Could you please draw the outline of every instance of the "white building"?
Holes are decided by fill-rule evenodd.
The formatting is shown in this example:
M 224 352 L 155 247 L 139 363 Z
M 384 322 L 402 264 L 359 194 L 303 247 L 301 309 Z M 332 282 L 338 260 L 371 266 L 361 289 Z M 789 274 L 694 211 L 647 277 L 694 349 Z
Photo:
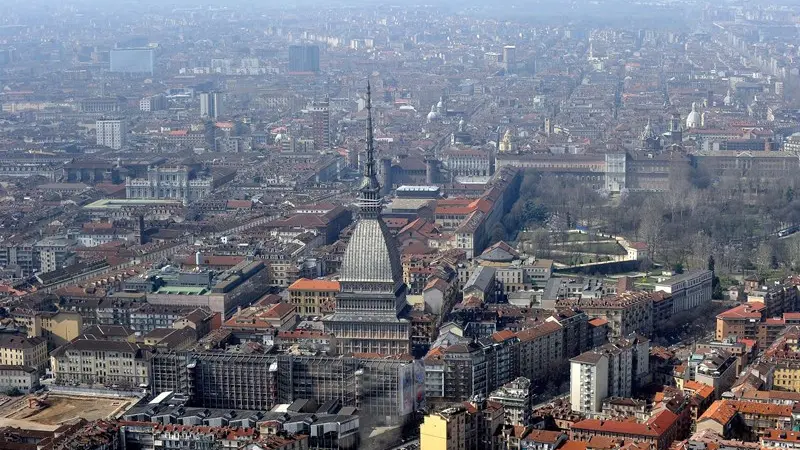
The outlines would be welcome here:
M 712 298 L 712 291 L 713 273 L 709 270 L 693 270 L 658 282 L 653 289 L 656 291 L 662 291 L 671 294 L 673 301 L 673 313 L 685 311 L 707 303 L 711 302 Z
M 223 109 L 222 94 L 218 92 L 212 92 L 208 93 L 200 93 L 200 116 L 206 118 L 217 120 L 222 114 Z
M 76 242 L 70 239 L 63 237 L 46 237 L 35 244 L 35 247 L 39 254 L 40 270 L 43 273 L 53 272 L 70 264 L 73 256 L 72 250 L 76 246 Z
M 570 400 L 572 409 L 577 412 L 586 413 L 600 413 L 602 408 L 602 402 L 608 395 L 608 358 L 604 353 L 591 351 L 584 353 L 570 360 L 571 379 L 570 384 Z
M 570 360 L 571 366 L 571 394 L 572 409 L 578 412 L 591 413 L 600 413 L 602 408 L 602 401 L 607 397 L 632 397 L 636 387 L 644 384 L 649 373 L 649 340 L 636 334 L 628 336 L 586 352 Z
M 165 110 L 168 108 L 168 104 L 166 96 L 162 94 L 159 94 L 141 99 L 139 103 L 139 107 L 140 111 L 145 112 L 149 112 Z
M 0 390 L 7 391 L 15 388 L 22 392 L 28 393 L 39 389 L 39 378 L 37 369 L 29 366 L 15 365 L 0 365 Z
M 116 150 L 121 149 L 125 142 L 125 137 L 127 130 L 123 121 L 119 119 L 105 119 L 96 121 L 96 145 L 109 147 Z
M 149 362 L 146 358 L 146 347 L 124 341 L 86 340 L 78 339 L 60 347 L 51 353 L 51 366 L 55 381 L 59 383 L 69 384 L 73 383 L 86 384 L 115 384 L 126 387 L 134 387 L 149 383 Z
M 518 378 L 502 386 L 490 394 L 489 400 L 498 402 L 502 404 L 507 424 L 518 426 L 527 426 L 530 421 L 532 402 L 532 397 L 530 389 L 531 381 L 523 376 Z
M 222 184 L 232 179 L 232 175 L 225 177 L 215 178 L 207 176 L 197 176 L 188 166 L 178 166 L 174 167 L 157 167 L 148 169 L 147 178 L 126 178 L 126 199 L 175 199 L 185 201 L 197 201 L 209 195 L 218 184 Z

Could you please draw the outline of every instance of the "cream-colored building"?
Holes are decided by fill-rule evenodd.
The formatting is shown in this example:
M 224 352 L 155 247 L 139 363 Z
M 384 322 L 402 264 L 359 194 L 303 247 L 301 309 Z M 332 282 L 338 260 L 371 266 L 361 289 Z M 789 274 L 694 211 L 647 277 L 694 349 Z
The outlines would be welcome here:
M 79 336 L 83 328 L 83 321 L 81 315 L 76 312 L 61 311 L 57 312 L 41 312 L 34 315 L 32 325 L 29 329 L 29 337 L 41 337 L 45 339 L 50 349 L 54 349 L 71 341 Z
M 55 382 L 61 384 L 92 384 L 115 385 L 129 387 L 134 387 L 149 384 L 149 357 L 147 347 L 127 342 L 79 339 L 59 348 L 51 354 L 51 365 Z
M 0 334 L 0 365 L 19 366 L 27 366 L 35 368 L 38 371 L 44 371 L 47 364 L 47 343 L 43 338 L 12 334 Z

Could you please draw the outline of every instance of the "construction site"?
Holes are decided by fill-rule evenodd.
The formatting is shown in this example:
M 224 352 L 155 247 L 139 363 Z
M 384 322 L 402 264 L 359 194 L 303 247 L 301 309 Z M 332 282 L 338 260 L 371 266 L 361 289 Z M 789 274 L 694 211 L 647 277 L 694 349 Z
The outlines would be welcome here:
M 53 395 L 44 394 L 40 395 L 30 395 L 19 397 L 5 397 L 0 400 L 0 426 L 9 426 L 48 431 L 53 430 L 62 424 L 70 423 L 79 418 L 94 420 L 118 416 L 139 399 L 132 398 L 121 398 Z

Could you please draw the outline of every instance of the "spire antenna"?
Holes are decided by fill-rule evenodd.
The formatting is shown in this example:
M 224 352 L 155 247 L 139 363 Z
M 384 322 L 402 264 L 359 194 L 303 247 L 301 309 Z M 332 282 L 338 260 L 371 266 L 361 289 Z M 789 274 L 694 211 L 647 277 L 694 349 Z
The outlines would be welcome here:
M 373 133 L 373 126 L 371 108 L 371 89 L 369 81 L 367 83 L 367 93 L 366 104 L 367 112 L 366 135 L 366 155 L 367 159 L 364 170 L 363 179 L 361 183 L 360 190 L 361 194 L 359 204 L 362 218 L 376 218 L 380 216 L 381 209 L 380 184 L 378 181 L 375 166 L 375 161 Z
M 370 82 L 367 81 L 367 94 L 366 102 L 367 114 L 366 137 L 366 145 L 367 161 L 364 176 L 368 178 L 376 177 L 375 168 L 373 138 L 373 128 L 371 108 L 371 91 Z

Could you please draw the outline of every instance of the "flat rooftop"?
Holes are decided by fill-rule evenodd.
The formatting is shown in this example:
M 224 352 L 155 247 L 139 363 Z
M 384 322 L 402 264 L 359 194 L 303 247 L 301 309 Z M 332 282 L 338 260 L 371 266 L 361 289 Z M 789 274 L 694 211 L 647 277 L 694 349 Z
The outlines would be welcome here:
M 203 295 L 207 293 L 207 289 L 205 287 L 183 286 L 163 286 L 154 293 L 159 294 L 187 295 Z
M 174 205 L 180 205 L 182 204 L 180 200 L 165 199 L 112 199 L 100 199 L 83 207 L 87 209 L 118 209 L 126 207 L 143 206 Z

